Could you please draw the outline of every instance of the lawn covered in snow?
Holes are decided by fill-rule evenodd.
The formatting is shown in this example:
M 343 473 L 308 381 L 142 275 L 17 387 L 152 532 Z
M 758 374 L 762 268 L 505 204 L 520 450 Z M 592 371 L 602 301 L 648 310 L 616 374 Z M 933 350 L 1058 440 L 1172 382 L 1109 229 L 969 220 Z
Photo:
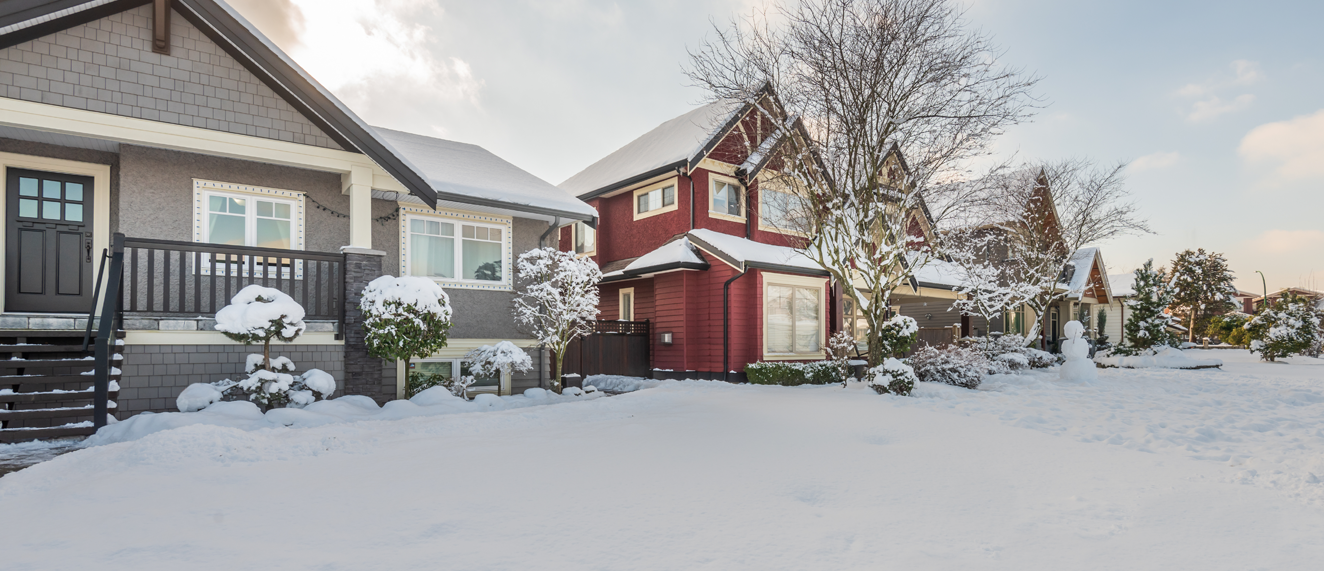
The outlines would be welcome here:
M 1192 351 L 1192 356 L 1222 358 L 1224 370 L 1103 369 L 1094 383 L 1063 383 L 1051 371 L 989 378 L 978 391 L 922 384 L 909 399 L 834 386 L 773 387 L 698 381 L 611 382 L 642 389 L 625 395 L 514 409 L 250 430 L 197 424 L 82 450 L 0 478 L 0 549 L 5 569 L 99 568 L 552 569 L 1317 569 L 1324 549 L 1324 360 L 1292 359 L 1290 364 L 1263 364 L 1241 351 Z

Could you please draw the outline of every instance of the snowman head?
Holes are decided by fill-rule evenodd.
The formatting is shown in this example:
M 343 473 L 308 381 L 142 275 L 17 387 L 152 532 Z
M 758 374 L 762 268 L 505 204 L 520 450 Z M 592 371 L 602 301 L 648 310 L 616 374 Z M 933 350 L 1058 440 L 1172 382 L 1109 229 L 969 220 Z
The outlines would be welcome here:
M 1083 325 L 1078 321 L 1073 320 L 1065 324 L 1063 329 L 1066 337 L 1070 339 L 1080 339 L 1083 335 L 1085 329 Z

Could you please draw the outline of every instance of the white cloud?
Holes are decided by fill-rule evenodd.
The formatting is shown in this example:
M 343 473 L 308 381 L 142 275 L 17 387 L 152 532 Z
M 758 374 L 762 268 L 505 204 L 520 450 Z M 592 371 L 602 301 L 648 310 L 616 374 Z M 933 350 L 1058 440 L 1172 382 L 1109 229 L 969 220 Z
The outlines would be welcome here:
M 1187 116 L 1187 120 L 1191 122 L 1202 122 L 1210 120 L 1224 114 L 1244 109 L 1248 107 L 1254 102 L 1255 96 L 1251 94 L 1242 94 L 1230 101 L 1225 101 L 1216 95 L 1204 100 L 1195 102 Z
M 1187 99 L 1201 99 L 1191 104 L 1190 110 L 1184 113 L 1189 122 L 1203 122 L 1227 113 L 1247 108 L 1254 102 L 1255 96 L 1251 94 L 1241 94 L 1228 101 L 1219 95 L 1233 88 L 1252 85 L 1263 80 L 1264 76 L 1257 62 L 1241 59 L 1232 61 L 1229 65 L 1233 74 L 1220 73 L 1203 82 L 1187 84 L 1174 93 L 1179 97 Z
M 1171 152 L 1158 152 L 1143 156 L 1136 159 L 1129 164 L 1129 170 L 1137 172 L 1160 169 L 1173 165 L 1180 159 L 1180 154 L 1175 151 Z
M 1324 246 L 1324 231 L 1318 230 L 1268 230 L 1252 240 L 1251 244 L 1253 248 L 1263 253 L 1272 254 L 1286 254 L 1301 251 L 1317 251 Z
M 1252 164 L 1273 165 L 1276 176 L 1284 181 L 1324 178 L 1324 108 L 1311 115 L 1299 116 L 1289 120 L 1265 124 L 1252 129 L 1242 140 L 1238 150 L 1240 155 Z

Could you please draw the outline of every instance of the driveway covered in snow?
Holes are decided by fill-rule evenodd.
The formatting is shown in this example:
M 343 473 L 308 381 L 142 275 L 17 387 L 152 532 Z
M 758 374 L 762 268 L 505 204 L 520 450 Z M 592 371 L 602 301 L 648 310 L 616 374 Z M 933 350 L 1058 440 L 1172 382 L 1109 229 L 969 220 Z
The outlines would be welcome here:
M 89 448 L 0 478 L 0 552 L 4 569 L 101 568 L 564 569 L 1316 569 L 1324 554 L 1324 363 L 1305 358 L 1288 365 L 1260 364 L 1233 352 L 1216 353 L 1230 363 L 1223 371 L 1102 370 L 1096 384 L 1062 384 L 1049 373 L 990 379 L 980 391 L 921 385 L 914 399 L 836 387 L 756 387 L 707 382 L 669 382 L 622 396 L 512 410 L 245 432 L 230 427 L 188 426 L 125 443 Z

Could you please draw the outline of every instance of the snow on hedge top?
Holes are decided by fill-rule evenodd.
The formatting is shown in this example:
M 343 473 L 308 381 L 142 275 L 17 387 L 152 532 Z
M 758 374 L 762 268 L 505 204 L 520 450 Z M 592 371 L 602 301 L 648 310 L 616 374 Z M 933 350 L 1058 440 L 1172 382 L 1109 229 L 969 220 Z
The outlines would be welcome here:
M 216 322 L 215 329 L 224 333 L 240 335 L 263 335 L 273 320 L 282 320 L 285 324 L 279 335 L 284 338 L 292 338 L 302 333 L 306 327 L 303 321 L 305 309 L 288 295 L 276 289 L 253 284 L 241 289 L 231 300 L 231 304 L 218 311 L 215 316 Z
M 821 272 L 823 268 L 794 248 L 756 242 L 745 238 L 721 233 L 706 229 L 690 230 L 689 235 L 698 241 L 701 246 L 705 244 L 712 247 L 742 263 L 752 262 L 788 266 L 813 270 Z
M 364 290 L 361 303 L 371 315 L 383 315 L 391 312 L 386 305 L 388 301 L 397 301 L 404 306 L 411 306 L 423 313 L 434 315 L 443 320 L 450 319 L 451 313 L 448 296 L 436 282 L 428 278 L 413 276 L 395 276 L 385 275 L 372 280 Z
M 436 191 L 479 197 L 514 204 L 525 205 L 595 216 L 596 210 L 570 193 L 510 163 L 479 146 L 375 127 L 375 134 L 384 139 L 399 153 L 410 161 Z
M 682 160 L 687 160 L 695 156 L 721 127 L 741 107 L 729 102 L 716 102 L 705 105 L 665 122 L 589 166 L 558 185 L 576 196 L 580 196 L 624 180 Z

